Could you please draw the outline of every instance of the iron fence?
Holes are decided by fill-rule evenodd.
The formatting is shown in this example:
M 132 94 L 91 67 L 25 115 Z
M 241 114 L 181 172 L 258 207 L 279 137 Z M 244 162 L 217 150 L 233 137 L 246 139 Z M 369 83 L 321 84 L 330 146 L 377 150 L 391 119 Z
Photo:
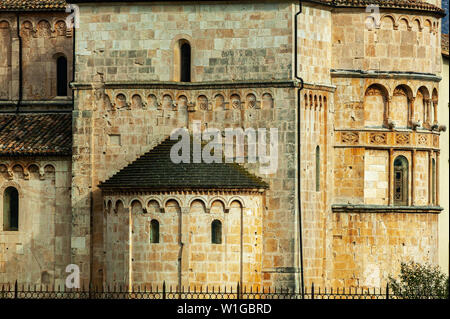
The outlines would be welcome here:
M 95 286 L 83 287 L 76 289 L 67 289 L 62 287 L 35 285 L 22 285 L 17 283 L 13 284 L 2 285 L 0 291 L 0 299 L 123 299 L 226 299 L 264 300 L 283 299 L 305 299 L 309 300 L 320 299 L 374 299 L 442 299 L 442 297 L 419 292 L 415 295 L 406 297 L 395 295 L 391 292 L 388 285 L 384 288 L 364 288 L 360 287 L 348 288 L 323 289 L 312 286 L 303 289 L 275 288 L 266 287 L 255 289 L 238 284 L 234 287 L 182 287 L 178 290 L 178 287 L 168 286 L 164 283 L 158 286 L 135 286 L 131 287 L 116 285 L 99 287 Z

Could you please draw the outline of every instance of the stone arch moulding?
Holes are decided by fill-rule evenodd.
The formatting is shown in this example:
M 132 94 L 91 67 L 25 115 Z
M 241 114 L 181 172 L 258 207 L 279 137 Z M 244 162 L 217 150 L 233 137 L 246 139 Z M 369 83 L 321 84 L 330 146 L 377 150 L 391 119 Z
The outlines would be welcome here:
M 62 31 L 66 32 L 67 30 L 67 25 L 65 21 L 63 19 L 59 18 L 54 18 L 52 22 L 52 27 L 53 25 L 54 32 L 58 33 L 59 32 L 57 31 Z M 60 34 L 56 34 L 58 35 Z
M 37 22 L 31 19 L 27 19 L 23 21 L 20 26 L 21 32 L 21 34 L 24 30 L 28 30 L 32 33 L 30 34 L 33 38 L 34 37 L 37 31 L 36 26 Z M 22 33 L 21 35 L 23 36 Z
M 402 15 L 398 17 L 397 22 L 397 24 L 398 26 L 401 21 L 405 21 L 406 22 L 407 30 L 410 31 L 412 30 L 412 27 L 411 22 L 409 18 L 410 17 L 404 16 L 406 15 Z
M 419 17 L 415 16 L 412 20 L 413 27 L 414 29 L 414 25 L 417 21 L 418 30 L 416 31 L 422 32 L 423 28 L 423 23 L 421 17 Z
M 204 198 L 199 196 L 194 196 L 196 197 L 191 198 L 188 203 L 187 207 L 190 208 L 193 202 L 197 200 L 201 201 L 204 205 L 205 206 L 205 210 L 208 210 L 210 208 L 209 204 Z
M 18 183 L 14 181 L 7 181 L 3 183 L 0 188 L 0 197 L 3 202 L 3 198 L 4 192 L 8 187 L 13 187 L 17 189 L 19 196 L 19 198 L 23 199 L 24 197 L 23 191 L 19 183 Z
M 389 95 L 388 91 L 384 85 L 377 83 L 372 83 L 366 87 L 362 101 L 363 110 L 365 115 L 364 125 L 375 126 L 386 125 L 388 118 L 388 105 Z M 378 107 L 378 103 L 382 103 L 382 113 L 373 113 Z
M 0 22 L 0 29 L 8 29 L 11 34 L 12 29 L 11 31 L 11 25 L 10 21 L 9 21 L 5 19 L 1 19 Z
M 396 30 L 398 28 L 398 24 L 397 20 L 396 20 L 394 15 L 390 14 L 383 14 L 380 19 L 379 27 L 380 29 L 382 25 L 384 20 L 388 20 L 393 23 L 392 24 L 393 30 Z
M 211 228 L 213 222 L 217 220 L 221 223 L 222 228 L 222 230 L 225 224 L 225 221 L 223 216 L 212 215 L 208 215 L 208 223 Z
M 111 199 L 107 198 L 106 198 L 104 202 L 105 206 L 104 208 L 108 215 L 109 214 L 111 213 L 113 208 L 112 201 Z
M 143 199 L 139 197 L 133 197 L 129 199 L 127 207 L 132 208 L 132 205 L 135 203 L 133 202 L 138 202 L 144 210 L 145 207 L 143 203 L 145 203 Z
M 169 196 L 164 199 L 162 208 L 165 209 L 168 202 L 172 200 L 176 201 L 177 202 L 180 209 L 183 207 L 183 203 L 182 200 L 176 197 L 172 196 Z
M 387 99 L 392 95 L 393 89 L 386 85 L 380 82 L 367 82 L 364 87 L 364 91 L 361 91 L 362 97 L 361 95 L 361 99 L 362 101 L 367 92 L 369 88 L 374 87 L 375 87 L 381 90 L 385 96 L 386 100 Z
M 163 207 L 161 199 L 158 197 L 152 197 L 154 196 L 147 198 L 145 202 L 146 203 L 145 207 L 149 208 L 148 207 L 151 201 L 156 201 L 161 209 Z
M 231 207 L 231 204 L 235 201 L 239 203 L 240 203 L 242 209 L 246 208 L 246 204 L 243 198 L 239 196 L 232 196 L 228 201 L 228 205 L 226 206 Z
M 143 97 L 143 96 L 142 92 L 136 91 L 138 90 L 134 90 L 129 92 L 129 101 L 130 105 L 134 108 L 136 107 L 141 108 L 146 107 L 144 106 L 145 100 Z M 140 101 L 140 105 L 135 105 L 135 97 L 138 97 Z
M 121 203 L 125 210 L 125 207 L 126 209 L 125 202 L 123 199 L 120 198 L 115 200 L 114 208 L 113 209 L 115 214 L 119 213 L 118 212 L 118 208 Z
M 223 204 L 225 212 L 225 213 L 229 212 L 229 206 L 227 205 L 227 201 L 223 198 L 219 196 L 216 196 L 212 198 L 208 201 L 208 206 L 210 209 L 212 205 L 215 201 L 219 201 Z

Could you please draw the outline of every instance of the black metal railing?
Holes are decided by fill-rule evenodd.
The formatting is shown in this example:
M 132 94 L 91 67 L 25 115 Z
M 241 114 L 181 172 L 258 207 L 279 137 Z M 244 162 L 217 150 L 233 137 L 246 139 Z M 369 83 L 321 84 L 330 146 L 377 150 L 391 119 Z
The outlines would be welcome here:
M 316 288 L 313 283 L 310 287 L 305 287 L 302 294 L 301 289 L 277 288 L 264 287 L 255 289 L 238 284 L 233 287 L 181 287 L 167 286 L 164 281 L 163 285 L 143 286 L 105 285 L 100 287 L 92 285 L 75 289 L 69 289 L 59 286 L 23 285 L 17 283 L 0 286 L 0 299 L 235 299 L 257 300 L 290 299 L 402 299 L 407 299 L 403 296 L 397 296 L 391 292 L 388 285 L 384 288 L 361 288 L 363 287 L 326 289 Z M 414 299 L 439 299 L 443 297 L 419 292 L 417 294 L 408 297 Z

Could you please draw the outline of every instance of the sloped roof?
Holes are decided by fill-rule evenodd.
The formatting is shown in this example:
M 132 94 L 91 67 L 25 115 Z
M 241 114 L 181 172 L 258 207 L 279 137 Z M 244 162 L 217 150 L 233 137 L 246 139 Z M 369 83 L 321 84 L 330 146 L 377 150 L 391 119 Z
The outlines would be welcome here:
M 376 5 L 382 8 L 412 9 L 418 10 L 438 12 L 444 15 L 445 11 L 440 8 L 439 7 L 424 1 L 414 0 L 319 0 L 319 2 L 327 2 L 334 6 L 339 7 L 366 7 L 369 5 Z
M 414 0 L 310 0 L 302 0 L 305 2 L 311 2 L 320 3 L 331 6 L 336 7 L 366 7 L 371 4 L 379 6 L 381 8 L 412 9 L 422 11 L 427 11 L 439 13 L 440 15 L 444 15 L 445 11 L 438 7 L 432 4 L 428 3 L 424 1 Z M 67 0 L 68 3 L 72 3 L 109 2 L 156 2 L 156 0 L 111 0 Z
M 441 34 L 441 47 L 442 55 L 449 57 L 449 34 Z
M 173 163 L 170 157 L 170 149 L 179 141 L 168 138 L 161 143 L 121 170 L 105 182 L 100 183 L 99 187 L 104 190 L 155 190 L 222 189 L 234 189 L 243 190 L 268 188 L 268 184 L 258 177 L 252 174 L 236 163 L 193 163 L 193 148 L 191 142 L 190 153 L 190 163 Z
M 4 114 L 0 116 L 0 156 L 43 155 L 71 155 L 72 141 L 72 123 L 71 114 Z
M 436 6 L 426 2 L 417 0 L 315 0 L 313 1 L 336 7 L 366 7 L 371 4 L 377 5 L 383 8 L 416 9 L 414 10 L 437 12 L 443 15 L 445 11 Z M 0 0 L 0 10 L 9 11 L 47 11 L 64 10 L 66 6 L 66 3 L 78 3 L 101 2 L 147 2 L 143 0 L 95 0 L 19 0 Z M 154 2 L 156 0 L 150 0 Z M 308 2 L 308 0 L 303 1 Z
M 65 10 L 66 4 L 66 0 L 0 0 L 0 10 L 9 11 L 53 11 L 57 10 L 58 11 Z

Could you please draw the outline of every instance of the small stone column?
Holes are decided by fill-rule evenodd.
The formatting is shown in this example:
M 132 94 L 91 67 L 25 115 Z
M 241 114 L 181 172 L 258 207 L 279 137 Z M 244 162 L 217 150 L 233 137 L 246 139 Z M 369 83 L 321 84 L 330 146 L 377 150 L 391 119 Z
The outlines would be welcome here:
M 440 169 L 439 171 L 440 155 L 440 151 L 437 151 L 436 153 L 436 157 L 435 166 L 436 164 L 435 172 L 436 176 L 435 181 L 435 193 L 436 191 L 435 200 L 435 206 L 439 206 L 440 205 L 439 194 L 439 188 L 440 182 L 439 184 L 440 177 L 440 173 L 439 175 Z
M 388 126 L 388 122 L 390 118 L 391 114 L 390 113 L 390 107 L 392 102 L 392 98 L 390 97 L 386 97 L 385 104 L 386 102 L 386 109 L 384 115 L 384 121 L 386 126 Z
M 430 108 L 430 101 L 432 100 L 428 99 L 425 99 L 426 109 L 426 116 L 425 123 L 428 127 L 429 128 L 431 127 L 431 123 L 430 119 L 431 115 Z
M 132 209 L 131 205 L 125 210 L 128 214 L 128 289 L 131 293 L 132 290 L 133 284 L 133 230 Z
M 413 124 L 412 122 L 414 121 L 415 107 L 414 105 L 415 101 L 415 97 L 411 97 L 410 99 L 408 96 L 409 112 L 409 117 L 408 122 L 411 127 Z
M 437 112 L 438 104 L 437 100 L 433 100 L 432 102 L 433 106 L 433 110 L 434 114 L 433 124 L 437 124 L 438 123 L 437 116 Z
M 393 148 L 389 149 L 389 192 L 389 200 L 388 205 L 392 206 L 394 202 L 394 197 L 393 199 L 394 193 L 394 183 L 393 164 Z
M 433 201 L 432 186 L 432 178 L 433 180 L 432 173 L 432 159 L 433 151 L 430 150 L 428 153 L 429 160 L 429 164 L 428 183 L 428 202 L 430 206 L 433 205 Z
M 412 152 L 412 159 L 411 176 L 411 180 L 412 178 L 411 185 L 411 205 L 414 206 L 415 206 L 416 203 L 415 198 L 416 198 L 415 193 L 415 184 L 416 178 L 415 174 L 416 162 L 416 151 L 415 148 Z

